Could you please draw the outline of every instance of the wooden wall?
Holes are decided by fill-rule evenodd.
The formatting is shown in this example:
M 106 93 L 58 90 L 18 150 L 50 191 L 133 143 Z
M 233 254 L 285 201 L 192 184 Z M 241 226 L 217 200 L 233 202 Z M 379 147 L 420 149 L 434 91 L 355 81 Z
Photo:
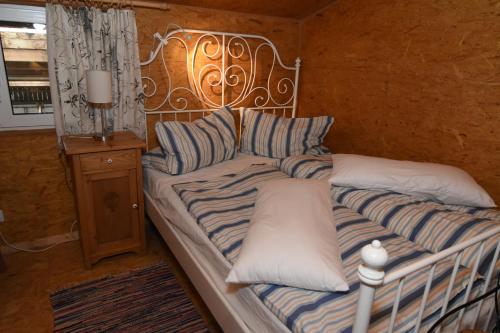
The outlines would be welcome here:
M 209 30 L 244 33 L 263 35 L 271 39 L 277 46 L 284 60 L 288 63 L 293 63 L 299 52 L 299 47 L 298 43 L 300 31 L 299 20 L 267 16 L 238 13 L 234 12 L 208 9 L 186 6 L 174 5 L 170 4 L 167 11 L 139 8 L 136 9 L 136 17 L 139 36 L 139 42 L 141 54 L 144 58 L 148 57 L 153 40 L 152 36 L 156 31 L 163 35 L 168 24 L 173 23 L 185 28 Z M 160 69 L 158 62 L 156 69 Z
M 72 222 L 76 219 L 76 214 L 72 195 L 67 186 L 63 165 L 58 155 L 55 130 L 41 130 L 37 131 L 18 131 L 0 132 L 0 208 L 4 211 L 6 222 L 0 226 L 8 240 L 14 242 L 27 241 L 54 235 L 68 233 Z
M 392 158 L 439 162 L 457 166 L 470 172 L 492 195 L 500 205 L 500 8 L 497 2 L 485 0 L 470 1 L 456 0 L 439 1 L 431 0 L 396 1 L 392 0 L 338 0 L 324 10 L 303 21 L 301 54 L 303 65 L 299 103 L 299 115 L 333 114 L 336 121 L 326 143 L 336 152 L 367 154 Z
M 65 184 L 64 170 L 58 156 L 55 131 L 15 131 L 13 132 L 0 132 L 0 165 L 2 169 L 0 187 L 0 209 L 4 210 L 7 222 L 0 227 L 8 239 L 14 242 L 26 241 L 68 232 L 71 224 L 76 215 L 72 197 Z M 182 6 L 170 5 L 168 11 L 148 9 L 136 9 L 140 48 L 142 56 L 146 58 L 151 48 L 152 34 L 156 32 L 163 33 L 168 23 L 175 23 L 187 28 L 208 29 L 235 32 L 261 34 L 270 38 L 276 43 L 285 61 L 292 64 L 298 53 L 299 24 L 297 20 L 213 10 Z M 155 63 L 151 69 L 159 71 L 159 63 Z

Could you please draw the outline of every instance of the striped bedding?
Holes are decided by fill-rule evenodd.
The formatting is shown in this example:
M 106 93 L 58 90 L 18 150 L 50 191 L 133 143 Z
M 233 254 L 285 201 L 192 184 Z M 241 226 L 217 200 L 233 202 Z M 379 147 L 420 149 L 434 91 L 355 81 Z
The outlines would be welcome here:
M 235 119 L 232 110 L 227 106 L 215 111 L 205 117 L 196 120 L 192 122 L 174 121 L 157 122 L 155 128 L 162 152 L 146 155 L 150 160 L 152 167 L 158 167 L 162 171 L 173 175 L 177 175 L 186 173 L 230 159 L 234 158 L 236 153 L 236 136 Z M 158 162 L 163 158 L 165 159 L 165 163 Z
M 343 205 L 335 203 L 333 209 L 345 272 L 350 286 L 350 292 L 319 292 L 275 285 L 259 284 L 248 286 L 276 316 L 293 332 L 350 332 L 352 328 L 360 284 L 357 275 L 357 267 L 360 263 L 360 249 L 375 239 L 381 240 L 390 258 L 385 270 L 390 272 L 431 254 L 430 252 L 398 235 Z M 240 248 L 247 231 L 257 192 L 256 186 L 260 183 L 273 179 L 287 178 L 289 176 L 274 167 L 266 165 L 253 165 L 239 173 L 215 178 L 211 180 L 178 184 L 173 187 L 201 229 L 230 263 L 234 263 L 238 256 Z M 399 316 L 396 323 L 395 332 L 408 332 L 414 325 L 427 276 L 425 271 L 414 273 L 407 278 L 401 299 Z M 377 290 L 372 316 L 371 331 L 376 332 L 386 331 L 397 285 L 392 283 Z M 441 306 L 452 267 L 452 261 L 443 261 L 438 265 L 424 318 L 430 318 Z M 463 293 L 470 270 L 462 267 L 458 273 L 455 287 L 452 293 L 454 299 L 459 300 Z M 476 280 L 476 285 L 480 285 L 480 280 Z
M 491 209 L 446 205 L 426 199 L 380 190 L 367 190 L 332 186 L 332 196 L 337 202 L 353 210 L 374 222 L 434 253 L 450 247 L 500 225 L 500 211 Z M 305 178 L 328 179 L 332 167 L 331 156 L 307 156 L 303 155 L 284 159 L 280 163 L 280 169 L 292 177 Z M 483 259 L 479 266 L 479 272 L 485 274 L 492 259 L 498 239 L 491 239 L 486 244 Z M 464 252 L 462 264 L 471 268 L 474 264 L 474 256 L 478 247 L 474 247 Z M 500 260 L 496 268 L 500 270 Z
M 170 169 L 167 160 L 166 155 L 160 147 L 157 147 L 143 154 L 142 159 L 142 165 L 145 167 L 153 168 L 168 174 L 170 173 Z
M 295 155 L 306 154 L 320 154 L 328 152 L 327 148 L 321 145 L 334 120 L 332 116 L 325 116 L 306 118 L 287 118 L 250 109 L 245 109 L 242 116 L 242 120 L 243 132 L 241 133 L 240 148 L 241 152 L 254 155 L 266 156 L 273 158 L 282 158 Z
M 279 165 L 280 170 L 289 176 L 294 178 L 315 179 L 328 179 L 331 173 L 332 165 L 332 160 L 331 155 L 327 154 L 328 155 L 299 155 L 286 158 L 280 160 Z

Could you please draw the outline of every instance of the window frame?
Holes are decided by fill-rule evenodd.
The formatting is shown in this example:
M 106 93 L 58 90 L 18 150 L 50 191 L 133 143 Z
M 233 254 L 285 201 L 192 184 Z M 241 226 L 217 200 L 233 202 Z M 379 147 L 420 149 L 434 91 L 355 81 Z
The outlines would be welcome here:
M 3 55 L 3 50 L 0 43 L 0 131 L 13 130 L 27 130 L 36 129 L 55 128 L 53 114 L 27 114 L 17 115 L 13 114 L 7 77 Z M 37 23 L 46 24 L 46 12 L 45 7 L 41 7 L 18 5 L 0 4 L 0 20 L 4 21 Z

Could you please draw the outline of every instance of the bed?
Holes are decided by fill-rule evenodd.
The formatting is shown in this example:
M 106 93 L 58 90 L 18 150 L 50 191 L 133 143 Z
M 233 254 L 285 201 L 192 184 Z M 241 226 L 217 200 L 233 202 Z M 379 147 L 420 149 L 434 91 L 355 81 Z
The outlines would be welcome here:
M 234 159 L 178 176 L 170 176 L 152 168 L 144 168 L 145 210 L 225 332 L 382 332 L 424 331 L 447 310 L 487 290 L 498 268 L 500 214 L 496 211 L 444 205 L 423 201 L 415 204 L 415 198 L 397 194 L 347 188 L 332 187 L 331 194 L 344 267 L 351 292 L 316 292 L 275 285 L 228 285 L 224 281 L 239 252 L 255 202 L 256 185 L 271 180 L 291 177 L 323 179 L 332 171 L 331 158 L 327 155 L 274 159 L 239 153 Z M 160 54 L 170 82 L 169 68 L 163 55 L 169 42 L 180 43 L 187 56 L 186 64 L 188 69 L 185 84 L 170 84 L 163 98 L 146 114 L 155 121 L 169 119 L 197 119 L 224 105 L 251 107 L 262 112 L 277 113 L 294 118 L 296 113 L 300 60 L 293 66 L 285 66 L 272 42 L 262 36 L 209 31 L 178 29 L 161 36 L 157 34 L 158 46 L 143 65 L 147 66 Z M 442 327 L 442 331 L 456 331 L 461 322 L 463 328 L 489 324 L 493 313 L 491 299 L 460 313 Z M 368 259 L 361 256 L 361 249 L 374 241 L 378 239 L 389 253 L 389 260 L 382 273 L 371 267 Z M 426 230 L 425 225 L 439 225 L 457 230 L 450 238 L 440 239 L 419 230 Z M 206 64 L 197 69 L 195 65 L 200 54 L 219 65 Z M 219 93 L 203 94 L 204 79 L 212 87 L 220 87 Z M 257 60 L 264 47 L 271 51 L 269 62 Z M 359 265 L 376 274 L 359 278 Z M 260 65 L 270 69 L 269 74 L 256 70 Z M 239 93 L 228 94 L 229 89 L 236 87 Z M 146 77 L 144 82 L 154 82 L 154 78 Z M 154 135 L 150 134 L 147 141 L 154 142 Z M 421 215 L 428 216 L 423 224 Z

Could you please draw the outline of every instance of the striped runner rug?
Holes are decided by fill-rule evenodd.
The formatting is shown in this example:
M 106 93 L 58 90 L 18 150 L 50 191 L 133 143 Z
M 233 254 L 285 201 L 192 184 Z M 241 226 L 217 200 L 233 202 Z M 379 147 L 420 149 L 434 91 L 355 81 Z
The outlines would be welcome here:
M 205 323 L 182 288 L 177 282 L 166 263 L 162 262 L 147 268 L 133 271 L 117 276 L 86 282 L 64 290 L 58 291 L 51 295 L 51 301 L 54 312 L 54 332 L 190 332 L 208 332 Z

